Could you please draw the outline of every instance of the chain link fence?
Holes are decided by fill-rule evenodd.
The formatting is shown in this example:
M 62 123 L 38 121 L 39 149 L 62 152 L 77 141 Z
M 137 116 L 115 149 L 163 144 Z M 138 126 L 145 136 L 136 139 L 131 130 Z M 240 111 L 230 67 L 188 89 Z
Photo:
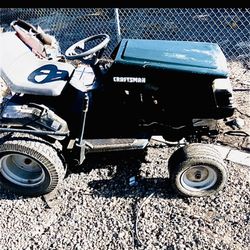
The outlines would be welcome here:
M 158 39 L 195 41 L 214 42 L 219 44 L 228 59 L 241 62 L 246 67 L 250 68 L 250 9 L 246 8 L 143 8 L 123 8 L 119 9 L 111 8 L 15 8 L 2 8 L 0 11 L 0 26 L 6 30 L 10 30 L 10 22 L 19 18 L 28 21 L 34 25 L 38 25 L 50 34 L 55 36 L 60 43 L 62 52 L 65 52 L 68 46 L 88 36 L 100 33 L 106 33 L 110 35 L 111 39 L 105 55 L 109 56 L 121 38 Z

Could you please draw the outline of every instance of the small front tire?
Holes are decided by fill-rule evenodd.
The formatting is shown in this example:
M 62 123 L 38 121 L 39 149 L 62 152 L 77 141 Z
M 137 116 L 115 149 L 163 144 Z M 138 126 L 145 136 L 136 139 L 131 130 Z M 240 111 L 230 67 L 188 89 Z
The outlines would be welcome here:
M 228 176 L 228 172 L 225 164 L 219 152 L 214 148 L 210 145 L 203 144 L 199 143 L 195 143 L 180 148 L 173 153 L 169 160 L 168 165 L 169 172 L 171 184 L 175 191 L 184 196 L 193 196 L 197 197 L 208 196 L 213 194 L 221 190 L 225 185 L 227 181 Z

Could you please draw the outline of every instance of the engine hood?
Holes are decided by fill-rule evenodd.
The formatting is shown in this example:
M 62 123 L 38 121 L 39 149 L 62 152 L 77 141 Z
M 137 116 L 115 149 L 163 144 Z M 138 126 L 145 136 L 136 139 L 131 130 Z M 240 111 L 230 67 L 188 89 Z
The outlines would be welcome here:
M 152 67 L 162 68 L 177 71 L 186 71 L 191 73 L 215 75 L 219 77 L 228 77 L 228 72 L 226 58 L 217 43 L 199 42 L 190 41 L 156 40 L 132 39 L 123 39 L 121 43 L 115 59 L 116 63 L 141 65 L 143 68 Z

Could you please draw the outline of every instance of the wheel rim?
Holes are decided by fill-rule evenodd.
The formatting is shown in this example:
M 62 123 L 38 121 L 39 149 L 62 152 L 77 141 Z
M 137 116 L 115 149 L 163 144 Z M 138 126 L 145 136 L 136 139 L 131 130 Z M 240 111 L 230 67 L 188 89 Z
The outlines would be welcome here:
M 208 190 L 209 189 L 216 183 L 217 179 L 217 175 L 214 169 L 208 166 L 202 166 L 198 165 L 200 166 L 194 166 L 190 168 L 189 168 L 183 172 L 180 179 L 181 183 L 182 186 L 186 189 L 190 191 L 204 190 Z
M 12 153 L 14 154 L 10 154 L 3 156 L 0 160 L 0 171 L 3 176 L 9 181 L 20 186 L 27 187 L 34 187 L 39 185 L 44 181 L 45 177 L 45 173 L 41 165 L 35 160 L 25 155 Z

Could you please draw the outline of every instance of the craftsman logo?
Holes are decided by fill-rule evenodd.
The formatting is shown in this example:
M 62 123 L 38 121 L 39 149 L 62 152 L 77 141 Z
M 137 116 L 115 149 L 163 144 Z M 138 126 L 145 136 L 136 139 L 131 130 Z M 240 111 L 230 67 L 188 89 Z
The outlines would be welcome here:
M 113 81 L 115 82 L 130 83 L 146 83 L 146 78 L 142 77 L 113 77 Z

